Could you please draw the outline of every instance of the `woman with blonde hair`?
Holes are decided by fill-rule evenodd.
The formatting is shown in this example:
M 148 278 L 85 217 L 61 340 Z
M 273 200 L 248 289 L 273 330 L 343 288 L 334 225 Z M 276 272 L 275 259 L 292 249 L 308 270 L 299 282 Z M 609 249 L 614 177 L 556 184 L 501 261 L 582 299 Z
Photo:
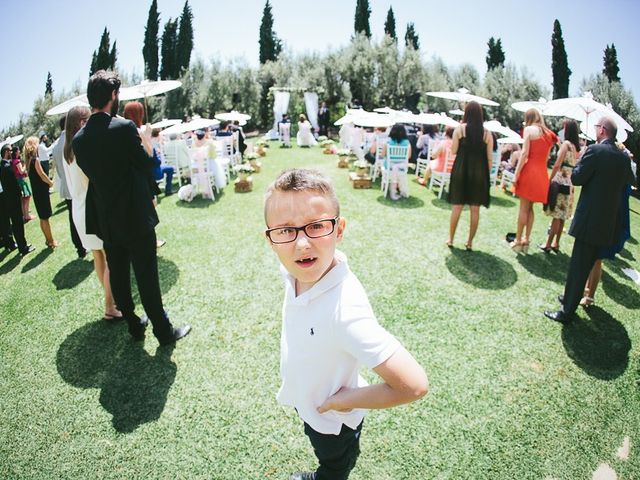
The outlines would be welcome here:
M 72 216 L 79 236 L 85 249 L 93 251 L 95 273 L 103 287 L 105 296 L 105 311 L 103 319 L 107 321 L 117 320 L 122 317 L 121 312 L 116 308 L 111 289 L 109 277 L 109 272 L 102 240 L 95 235 L 86 233 L 85 208 L 89 180 L 77 163 L 72 148 L 72 141 L 75 134 L 84 126 L 90 115 L 89 107 L 75 106 L 67 114 L 65 133 L 64 155 L 65 161 L 63 165 L 69 191 L 72 198 Z
M 39 141 L 37 137 L 32 136 L 26 139 L 23 155 L 25 162 L 25 167 L 27 171 L 31 185 L 33 198 L 40 221 L 40 226 L 46 241 L 46 245 L 50 248 L 55 248 L 59 245 L 53 237 L 49 220 L 52 215 L 49 190 L 54 185 L 45 172 L 38 158 L 38 149 Z
M 533 203 L 539 203 L 546 204 L 549 186 L 549 177 L 547 171 L 547 162 L 551 149 L 558 141 L 556 134 L 546 127 L 541 113 L 537 109 L 533 108 L 526 111 L 524 116 L 525 126 L 523 135 L 524 141 L 521 155 L 514 176 L 514 192 L 520 199 L 519 213 L 517 221 L 517 227 L 515 240 L 510 245 L 513 250 L 518 253 L 527 253 L 534 220 Z

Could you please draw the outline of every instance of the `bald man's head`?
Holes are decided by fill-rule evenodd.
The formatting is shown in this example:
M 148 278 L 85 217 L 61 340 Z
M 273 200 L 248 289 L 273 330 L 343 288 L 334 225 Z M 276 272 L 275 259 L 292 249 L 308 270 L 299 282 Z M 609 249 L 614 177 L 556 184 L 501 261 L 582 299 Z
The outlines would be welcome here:
M 611 118 L 607 117 L 602 117 L 598 123 L 604 128 L 606 132 L 606 136 L 608 139 L 615 140 L 617 135 L 617 126 L 615 122 Z

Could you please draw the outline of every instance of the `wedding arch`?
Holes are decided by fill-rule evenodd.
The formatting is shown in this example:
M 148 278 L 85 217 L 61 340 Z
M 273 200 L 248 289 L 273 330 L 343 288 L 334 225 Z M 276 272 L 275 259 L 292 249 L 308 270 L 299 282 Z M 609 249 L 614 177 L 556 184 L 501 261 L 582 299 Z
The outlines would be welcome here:
M 291 93 L 298 94 L 302 93 L 304 97 L 306 116 L 316 132 L 319 130 L 318 117 L 319 106 L 318 99 L 318 93 L 324 93 L 319 89 L 315 89 L 315 91 L 305 88 L 271 87 L 270 90 L 274 99 L 273 109 L 274 119 L 272 129 L 266 134 L 267 138 L 274 139 L 279 139 L 278 124 L 282 118 L 283 114 L 287 113 L 290 99 Z

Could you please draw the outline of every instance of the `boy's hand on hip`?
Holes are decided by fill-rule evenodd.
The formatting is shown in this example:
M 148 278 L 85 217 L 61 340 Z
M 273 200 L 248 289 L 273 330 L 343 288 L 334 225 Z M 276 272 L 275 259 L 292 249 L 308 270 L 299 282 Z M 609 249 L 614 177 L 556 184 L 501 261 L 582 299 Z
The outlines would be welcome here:
M 325 402 L 316 409 L 321 414 L 326 412 L 332 410 L 345 413 L 350 412 L 353 408 L 347 408 L 343 407 L 344 401 L 352 389 L 345 387 L 341 387 L 336 393 L 325 400 Z

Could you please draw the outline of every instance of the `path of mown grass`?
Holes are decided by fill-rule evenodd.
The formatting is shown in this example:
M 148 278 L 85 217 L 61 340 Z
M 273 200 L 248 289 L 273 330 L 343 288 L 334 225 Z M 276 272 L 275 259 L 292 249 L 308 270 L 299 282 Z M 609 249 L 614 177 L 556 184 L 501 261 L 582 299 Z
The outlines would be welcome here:
M 282 289 L 277 260 L 263 238 L 262 195 L 266 186 L 284 166 L 318 167 L 334 178 L 349 226 L 342 247 L 367 291 L 379 321 L 403 342 L 429 373 L 430 393 L 421 402 L 391 410 L 371 412 L 366 421 L 360 460 L 351 479 L 475 478 L 587 479 L 602 461 L 610 464 L 622 478 L 632 478 L 640 473 L 640 460 L 635 446 L 640 440 L 639 288 L 618 270 L 622 265 L 639 269 L 639 201 L 631 199 L 632 238 L 620 259 L 607 265 L 596 308 L 579 312 L 582 321 L 566 328 L 543 319 L 542 310 L 555 306 L 555 296 L 561 292 L 572 241 L 564 237 L 562 254 L 549 256 L 540 252 L 518 257 L 505 246 L 504 235 L 515 227 L 516 200 L 494 189 L 491 209 L 483 210 L 474 252 L 445 248 L 449 205 L 412 181 L 410 199 L 395 203 L 382 199 L 379 190 L 352 190 L 345 171 L 317 149 L 282 150 L 271 147 L 251 194 L 235 194 L 230 187 L 216 204 L 199 200 L 183 205 L 174 195 L 160 201 L 158 235 L 169 242 L 160 251 L 161 280 L 167 309 L 175 323 L 191 322 L 195 330 L 172 351 L 160 349 L 151 334 L 142 347 L 130 342 L 124 325 L 109 325 L 101 321 L 101 292 L 89 261 L 78 261 L 68 236 L 66 212 L 58 210 L 51 223 L 62 246 L 53 253 L 43 248 L 44 240 L 34 221 L 27 226 L 28 237 L 39 249 L 21 261 L 16 255 L 0 256 L 0 478 L 149 478 L 284 479 L 292 471 L 313 467 L 313 454 L 294 412 L 277 406 L 280 312 Z M 626 462 L 614 456 L 626 435 L 631 438 L 631 456 Z M 535 225 L 535 240 L 543 240 L 548 222 L 540 212 Z M 459 246 L 465 241 L 468 217 L 464 214 L 457 240 Z

